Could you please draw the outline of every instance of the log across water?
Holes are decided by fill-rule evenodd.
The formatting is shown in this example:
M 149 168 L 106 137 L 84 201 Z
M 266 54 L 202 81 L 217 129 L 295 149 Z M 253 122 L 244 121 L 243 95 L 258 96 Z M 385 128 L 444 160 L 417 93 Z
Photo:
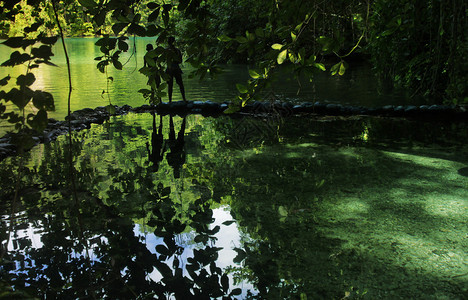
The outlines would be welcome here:
M 240 117 L 245 116 L 299 116 L 310 117 L 337 116 L 368 116 L 417 119 L 425 121 L 439 121 L 462 122 L 468 121 L 468 108 L 461 106 L 433 105 L 411 106 L 385 106 L 377 108 L 370 108 L 321 103 L 308 103 L 294 104 L 287 102 L 254 102 L 243 107 L 239 107 L 237 111 L 227 114 L 226 111 L 231 107 L 231 103 L 217 103 L 209 101 L 184 102 L 180 101 L 169 103 L 161 103 L 157 105 L 145 105 L 134 108 L 128 105 L 116 106 L 112 110 L 112 115 L 120 115 L 132 112 L 137 113 L 154 111 L 162 115 L 177 115 L 184 116 L 190 114 L 200 114 L 207 117 L 230 116 Z M 91 124 L 101 124 L 111 116 L 107 107 L 98 107 L 94 109 L 88 108 L 73 112 L 70 116 L 70 123 L 73 130 L 80 130 L 90 128 Z M 47 128 L 40 134 L 31 131 L 35 144 L 53 141 L 60 135 L 68 133 L 68 116 L 64 122 L 50 119 Z M 16 147 L 12 142 L 14 133 L 9 133 L 0 139 L 0 161 L 9 156 L 15 155 L 17 151 Z

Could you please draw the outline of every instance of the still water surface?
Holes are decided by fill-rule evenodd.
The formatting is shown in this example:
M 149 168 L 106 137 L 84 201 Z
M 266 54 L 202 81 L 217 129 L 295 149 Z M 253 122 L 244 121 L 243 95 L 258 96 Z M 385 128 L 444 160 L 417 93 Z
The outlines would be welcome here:
M 74 134 L 72 150 L 76 180 L 74 189 L 69 179 L 68 148 L 66 138 L 34 148 L 18 176 L 19 158 L 10 158 L 0 163 L 0 195 L 2 250 L 2 288 L 12 287 L 17 293 L 48 298 L 103 298 L 210 299 L 222 297 L 264 299 L 465 299 L 467 278 L 467 260 L 468 178 L 465 171 L 468 166 L 468 148 L 466 142 L 466 124 L 432 124 L 364 118 L 326 118 L 319 120 L 292 118 L 253 119 L 154 116 L 145 113 L 114 117 L 108 123 Z M 21 177 L 17 201 L 13 183 Z
M 146 44 L 154 41 L 150 38 L 141 38 L 135 39 L 135 46 L 130 47 L 137 50 L 133 56 L 130 52 L 122 54 L 121 62 L 127 62 L 121 72 L 110 66 L 108 75 L 114 79 L 108 86 L 109 94 L 103 94 L 107 89 L 106 76 L 97 70 L 94 58 L 101 55 L 98 47 L 94 45 L 96 38 L 67 38 L 66 42 L 70 56 L 73 88 L 71 111 L 89 107 L 106 106 L 109 102 L 108 95 L 113 104 L 139 106 L 145 103 L 143 97 L 137 91 L 147 86 L 145 76 L 139 73 L 138 69 L 142 67 Z M 268 97 L 284 101 L 301 102 L 312 102 L 319 101 L 324 102 L 366 106 L 370 107 L 386 105 L 403 105 L 410 104 L 407 95 L 403 92 L 384 92 L 378 88 L 377 80 L 368 64 L 352 65 L 344 76 L 330 76 L 329 72 L 317 71 L 312 82 L 301 80 L 301 89 L 298 95 L 299 86 L 297 81 L 288 79 L 288 74 L 284 73 L 269 92 Z M 204 101 L 209 100 L 217 102 L 231 101 L 237 96 L 236 83 L 244 83 L 248 78 L 248 67 L 244 65 L 236 65 L 222 66 L 225 71 L 215 79 L 200 80 L 187 78 L 192 70 L 187 62 L 183 67 L 187 99 L 193 101 Z M 54 96 L 56 103 L 56 111 L 49 114 L 58 120 L 63 119 L 67 112 L 68 83 L 67 76 L 67 70 L 61 45 L 59 41 L 53 48 L 54 56 L 51 61 L 59 67 L 44 66 L 34 71 L 37 80 L 33 88 L 51 92 Z M 20 75 L 24 70 L 1 67 L 0 72 L 0 79 L 9 74 L 13 77 Z M 0 44 L 0 61 L 8 60 L 11 49 Z M 175 86 L 174 99 L 181 100 L 179 91 Z

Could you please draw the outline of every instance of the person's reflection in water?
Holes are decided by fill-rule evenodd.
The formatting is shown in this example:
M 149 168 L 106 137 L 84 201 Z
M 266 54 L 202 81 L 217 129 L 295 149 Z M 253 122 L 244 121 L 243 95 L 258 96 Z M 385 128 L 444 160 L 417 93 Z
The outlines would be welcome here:
M 179 131 L 176 140 L 174 126 L 172 115 L 170 118 L 170 129 L 168 142 L 170 150 L 170 153 L 167 153 L 166 158 L 167 162 L 173 169 L 174 174 L 174 178 L 180 178 L 180 169 L 184 163 L 186 155 L 184 145 L 184 140 L 186 123 L 186 119 L 184 116 L 182 123 L 180 131 Z
M 156 127 L 156 117 L 154 112 L 152 112 L 153 119 L 153 123 L 152 127 L 153 127 L 151 142 L 152 151 L 150 151 L 149 143 L 147 141 L 146 146 L 149 160 L 152 164 L 152 168 L 153 172 L 157 172 L 159 168 L 160 162 L 163 160 L 163 156 L 165 151 L 165 145 L 163 135 L 163 118 L 160 114 L 159 128 Z

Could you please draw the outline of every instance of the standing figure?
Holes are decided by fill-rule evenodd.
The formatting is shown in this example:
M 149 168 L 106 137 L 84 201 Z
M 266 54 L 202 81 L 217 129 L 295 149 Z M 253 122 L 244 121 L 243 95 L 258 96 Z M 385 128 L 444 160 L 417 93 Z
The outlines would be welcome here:
M 153 120 L 151 143 L 152 151 L 150 149 L 148 141 L 146 145 L 149 161 L 153 164 L 152 171 L 157 172 L 159 168 L 160 163 L 163 159 L 164 153 L 166 149 L 163 136 L 163 122 L 162 115 L 160 115 L 159 128 L 157 128 L 156 123 L 156 117 L 154 112 L 152 112 Z
M 186 118 L 184 116 L 181 127 L 176 139 L 174 125 L 172 116 L 170 116 L 170 126 L 168 144 L 171 151 L 166 155 L 166 159 L 168 163 L 173 169 L 174 178 L 180 178 L 180 170 L 185 161 L 186 156 L 184 144 L 185 145 L 184 139 L 185 135 L 186 122 Z
M 185 91 L 182 79 L 182 71 L 179 65 L 182 61 L 182 54 L 180 50 L 174 46 L 175 38 L 171 36 L 168 39 L 167 57 L 167 67 L 166 72 L 169 77 L 168 84 L 168 90 L 169 102 L 172 102 L 173 82 L 175 77 L 176 82 L 179 86 L 182 97 L 185 102 L 187 101 L 185 95 Z

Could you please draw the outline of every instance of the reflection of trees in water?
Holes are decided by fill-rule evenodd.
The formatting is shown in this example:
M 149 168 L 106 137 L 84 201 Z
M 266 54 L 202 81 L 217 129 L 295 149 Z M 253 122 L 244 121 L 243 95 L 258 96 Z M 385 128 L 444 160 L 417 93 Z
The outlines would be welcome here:
M 235 277 L 247 279 L 255 283 L 263 298 L 275 298 L 279 295 L 296 296 L 306 295 L 315 298 L 341 298 L 354 275 L 364 279 L 371 275 L 359 273 L 363 264 L 387 268 L 395 275 L 397 266 L 386 265 L 375 258 L 358 253 L 338 251 L 343 241 L 325 236 L 317 224 L 324 211 L 322 204 L 338 195 L 339 189 L 351 193 L 364 184 L 369 188 L 381 187 L 382 170 L 393 170 L 394 178 L 403 178 L 414 171 L 408 162 L 390 160 L 383 154 L 371 156 L 365 151 L 341 151 L 338 144 L 363 143 L 354 139 L 366 125 L 369 130 L 369 143 L 378 142 L 379 133 L 386 139 L 411 132 L 394 129 L 390 133 L 373 123 L 363 124 L 362 120 L 337 120 L 333 125 L 340 130 L 328 129 L 328 121 L 306 121 L 290 126 L 281 126 L 267 134 L 263 140 L 245 138 L 241 145 L 247 149 L 264 144 L 270 145 L 255 153 L 221 146 L 235 134 L 237 125 L 246 120 L 204 119 L 197 136 L 193 131 L 195 121 L 187 119 L 186 146 L 199 144 L 189 139 L 198 139 L 204 147 L 197 158 L 189 157 L 179 178 L 174 178 L 171 166 L 163 161 L 157 173 L 146 167 L 147 157 L 145 144 L 151 135 L 151 119 L 147 118 L 143 126 L 116 124 L 121 129 L 76 135 L 74 144 L 79 200 L 78 207 L 71 199 L 67 179 L 65 153 L 62 142 L 45 145 L 43 161 L 27 171 L 22 181 L 21 205 L 28 219 L 16 219 L 15 231 L 19 232 L 30 225 L 41 234 L 42 247 L 31 247 L 29 239 L 14 235 L 14 248 L 2 262 L 1 275 L 5 282 L 30 295 L 49 293 L 49 297 L 101 297 L 132 298 L 141 295 L 164 298 L 171 293 L 178 298 L 227 296 L 240 291 L 229 287 L 226 271 L 217 269 L 216 260 L 220 251 L 212 245 L 217 228 L 211 228 L 213 217 L 210 200 L 229 202 L 234 215 L 246 237 L 235 261 L 241 264 L 229 269 Z M 0 209 L 3 215 L 8 214 L 12 190 L 9 186 L 14 170 L 2 166 L 0 174 L 2 181 Z M 141 236 L 135 236 L 135 220 L 162 239 L 155 251 L 149 251 Z M 185 264 L 181 255 L 192 242 L 202 245 Z M 394 211 L 400 207 L 373 205 L 373 212 Z M 7 220 L 2 218 L 1 237 L 9 235 Z M 279 149 L 278 135 L 288 142 L 287 151 Z M 161 281 L 155 282 L 149 278 L 154 271 L 162 275 Z M 174 118 L 174 129 L 181 128 L 181 120 Z M 381 283 L 384 277 L 375 275 L 372 282 Z M 426 276 L 422 279 L 433 282 L 434 278 Z M 9 262 L 25 262 L 16 266 Z M 88 140 L 89 135 L 99 141 Z M 188 153 L 196 153 L 188 146 Z M 265 122 L 252 119 L 247 122 Z M 350 261 L 354 255 L 360 259 Z M 432 216 L 431 220 L 441 222 Z
M 227 274 L 216 265 L 219 249 L 211 245 L 220 226 L 210 229 L 213 217 L 209 202 L 194 198 L 183 212 L 172 199 L 172 189 L 164 183 L 153 179 L 151 169 L 143 168 L 141 161 L 127 159 L 122 165 L 115 156 L 115 163 L 97 171 L 88 153 L 82 156 L 83 144 L 76 139 L 73 150 L 79 169 L 77 175 L 79 203 L 73 201 L 69 192 L 62 141 L 45 146 L 44 160 L 39 166 L 30 169 L 23 180 L 22 206 L 28 218 L 18 219 L 11 234 L 4 225 L 1 229 L 2 236 L 13 234 L 30 225 L 40 234 L 42 246 L 32 247 L 30 237 L 14 236 L 12 246 L 2 262 L 1 276 L 8 285 L 26 296 L 77 298 L 88 297 L 133 298 L 144 296 L 162 299 L 173 297 L 180 299 L 206 299 L 220 297 L 232 297 L 241 293 L 240 289 L 232 289 Z M 156 247 L 156 254 L 149 251 L 143 240 L 134 233 L 135 227 L 133 219 L 147 220 L 145 226 L 163 240 Z M 184 263 L 182 256 L 185 250 L 184 244 L 191 243 L 192 238 L 198 246 Z M 150 274 L 156 270 L 163 277 L 157 282 L 150 279 Z M 141 154 L 146 152 L 143 139 L 139 145 Z M 2 189 L 2 199 L 9 194 Z M 39 185 L 31 191 L 33 183 Z M 18 265 L 9 262 L 24 262 Z M 121 145 L 123 140 L 115 139 Z M 110 157 L 101 157 L 104 161 Z

